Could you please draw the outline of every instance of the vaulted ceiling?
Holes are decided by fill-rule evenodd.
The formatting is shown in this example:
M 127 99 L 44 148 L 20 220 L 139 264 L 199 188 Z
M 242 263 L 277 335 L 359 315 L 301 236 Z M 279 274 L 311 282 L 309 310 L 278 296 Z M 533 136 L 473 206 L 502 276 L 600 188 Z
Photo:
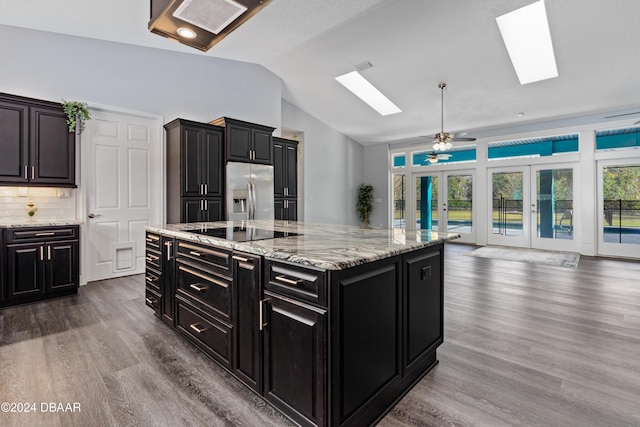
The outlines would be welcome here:
M 0 0 L 0 24 L 9 25 L 262 64 L 283 79 L 283 98 L 363 144 L 412 141 L 440 130 L 440 94 L 437 84 L 444 81 L 449 85 L 445 93 L 445 131 L 466 132 L 471 136 L 488 135 L 491 130 L 507 127 L 524 127 L 551 120 L 574 120 L 581 116 L 596 121 L 606 121 L 605 116 L 626 114 L 630 125 L 640 119 L 640 0 L 545 0 L 560 77 L 520 86 L 500 36 L 495 17 L 531 3 L 535 0 L 353 0 L 274 0 L 263 10 L 205 54 L 148 32 L 149 0 L 113 0 L 100 2 L 81 0 L 38 0 L 20 1 Z M 382 117 L 333 80 L 336 76 L 354 70 L 354 66 L 366 60 L 374 65 L 361 73 L 386 94 L 404 112 Z

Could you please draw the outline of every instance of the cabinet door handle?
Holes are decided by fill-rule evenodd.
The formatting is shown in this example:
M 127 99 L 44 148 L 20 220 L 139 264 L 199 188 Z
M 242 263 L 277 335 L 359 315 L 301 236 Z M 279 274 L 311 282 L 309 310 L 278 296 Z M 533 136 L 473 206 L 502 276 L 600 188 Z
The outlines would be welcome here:
M 28 167 L 26 164 L 24 167 L 24 179 L 27 180 L 28 180 Z
M 205 209 L 203 210 L 208 211 L 208 200 L 204 200 Z
M 31 169 L 31 179 L 34 180 L 35 178 L 35 166 L 32 166 Z
M 204 195 L 208 194 L 208 184 L 205 183 L 204 186 L 204 193 L 203 193 Z
M 269 302 L 271 300 L 267 298 L 268 299 L 261 300 L 259 303 L 259 315 L 258 319 L 259 323 L 259 329 L 260 331 L 264 330 L 265 327 L 268 326 L 268 322 L 264 321 L 263 317 L 267 313 L 264 313 L 263 306 L 264 304 Z
M 302 284 L 302 280 L 298 279 L 299 280 L 293 280 L 287 278 L 287 277 L 280 275 L 282 276 L 276 276 L 275 279 L 282 282 L 289 284 L 293 286 L 298 286 Z
M 55 234 L 55 232 L 44 232 L 40 233 L 36 233 L 35 236 L 39 237 L 40 236 L 54 236 Z
M 196 283 L 188 285 L 191 286 L 189 287 L 199 292 L 203 292 L 208 289 L 208 286 Z
M 47 245 L 47 255 L 48 255 L 47 259 L 50 260 L 51 260 L 51 246 Z
M 197 323 L 194 324 L 192 324 L 188 326 L 197 333 L 200 334 L 206 331 L 206 328 L 204 328 Z
M 43 248 L 43 246 L 40 246 L 40 260 L 43 261 L 44 261 Z

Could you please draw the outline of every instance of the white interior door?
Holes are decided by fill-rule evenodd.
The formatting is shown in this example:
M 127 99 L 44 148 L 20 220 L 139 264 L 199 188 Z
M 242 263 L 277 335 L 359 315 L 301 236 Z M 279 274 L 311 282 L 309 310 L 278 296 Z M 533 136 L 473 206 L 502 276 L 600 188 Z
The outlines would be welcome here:
M 145 226 L 162 221 L 162 154 L 161 119 L 152 118 L 97 109 L 91 111 L 92 119 L 86 123 L 86 129 L 82 136 L 83 151 L 82 172 L 83 193 L 86 206 L 86 219 L 82 251 L 83 263 L 83 281 L 88 282 L 144 272 L 145 240 Z

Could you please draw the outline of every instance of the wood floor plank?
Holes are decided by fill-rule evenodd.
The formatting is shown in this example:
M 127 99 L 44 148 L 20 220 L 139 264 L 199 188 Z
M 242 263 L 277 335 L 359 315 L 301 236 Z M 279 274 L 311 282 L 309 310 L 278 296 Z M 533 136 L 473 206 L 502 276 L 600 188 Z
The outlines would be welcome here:
M 576 269 L 486 259 L 466 256 L 475 246 L 447 243 L 445 257 L 445 341 L 438 351 L 439 363 L 378 423 L 382 427 L 417 426 L 608 426 L 640 426 L 640 262 L 583 256 Z M 144 305 L 144 276 L 139 275 L 92 283 L 80 289 L 80 295 L 0 310 L 0 402 L 24 401 L 47 402 L 80 402 L 82 412 L 18 414 L 0 413 L 1 426 L 289 426 L 294 424 L 159 319 Z

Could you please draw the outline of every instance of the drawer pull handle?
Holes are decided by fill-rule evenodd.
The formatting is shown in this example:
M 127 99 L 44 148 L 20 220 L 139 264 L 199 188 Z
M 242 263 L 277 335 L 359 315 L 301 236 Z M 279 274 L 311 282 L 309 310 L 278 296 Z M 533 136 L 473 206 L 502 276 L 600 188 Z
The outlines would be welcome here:
M 199 292 L 203 292 L 208 289 L 208 286 L 200 284 L 199 284 L 196 283 L 188 285 L 191 286 L 189 287 Z
M 187 244 L 181 243 L 179 243 L 179 247 L 185 248 L 189 250 L 195 250 L 204 252 L 207 255 L 209 255 L 217 257 L 222 258 L 225 260 L 227 260 L 229 256 L 228 254 L 222 252 L 201 248 Z M 199 251 L 197 256 L 201 256 L 201 253 L 200 255 Z M 192 252 L 190 253 L 194 255 Z
M 35 236 L 53 236 L 57 233 L 53 232 L 44 232 L 40 233 L 36 233 Z
M 227 284 L 206 276 L 195 271 L 191 269 L 180 266 L 179 265 L 179 270 L 183 271 L 187 273 L 200 278 L 207 281 L 208 282 L 213 283 L 217 285 L 226 288 L 229 286 Z M 190 287 L 192 286 L 194 285 L 190 285 Z
M 249 262 L 249 259 L 240 256 L 234 255 L 231 257 L 235 260 L 242 262 Z
M 206 331 L 206 328 L 204 328 L 197 323 L 194 324 L 192 324 L 188 326 L 197 333 L 200 334 Z
M 194 256 L 196 256 L 200 257 L 201 255 L 202 254 L 196 251 L 190 251 L 189 253 Z
M 146 276 L 146 280 L 150 282 L 154 282 L 158 280 L 158 278 L 156 277 L 150 276 Z
M 153 236 L 148 236 L 146 239 L 147 242 L 152 242 L 150 243 L 157 242 L 159 241 L 159 237 Z
M 276 276 L 275 279 L 282 282 L 286 283 L 293 286 L 298 286 L 302 284 L 302 280 L 291 280 L 284 276 Z
M 151 255 L 148 255 L 146 258 L 146 260 L 150 262 L 154 262 L 158 260 L 159 258 L 159 257 Z
M 147 298 L 146 297 L 146 302 L 151 305 L 154 306 L 155 306 L 155 305 L 157 301 L 157 299 Z

